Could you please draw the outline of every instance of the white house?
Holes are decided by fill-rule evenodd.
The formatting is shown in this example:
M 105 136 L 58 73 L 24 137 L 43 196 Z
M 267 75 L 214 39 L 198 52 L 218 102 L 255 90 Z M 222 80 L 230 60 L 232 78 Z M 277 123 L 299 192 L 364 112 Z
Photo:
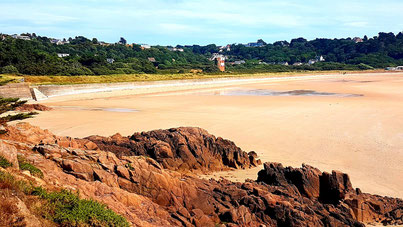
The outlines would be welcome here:
M 180 52 L 184 52 L 184 49 L 180 48 L 172 47 L 174 48 L 168 48 L 168 50 L 176 52 L 176 51 Z
M 62 58 L 70 56 L 69 54 L 65 53 L 58 53 L 58 55 L 57 53 L 58 57 Z
M 63 45 L 67 43 L 69 43 L 69 41 L 59 40 L 61 39 L 52 39 L 49 41 L 53 44 L 59 45 Z
M 146 49 L 150 49 L 152 47 L 150 45 L 146 44 L 140 44 L 141 49 L 144 49 L 142 50 Z
M 227 58 L 223 55 L 218 53 L 213 53 L 213 54 L 209 59 L 210 61 L 214 61 L 215 59 L 220 58 L 224 60 Z
M 31 40 L 32 39 L 28 36 L 13 34 L 15 35 L 11 35 L 12 38 L 17 39 L 27 40 Z
M 106 60 L 109 64 L 113 64 L 115 60 L 112 58 L 107 58 Z
M 310 65 L 314 64 L 318 62 L 322 62 L 326 60 L 325 59 L 323 56 L 318 56 L 314 59 L 310 59 L 308 62 L 309 66 Z
M 235 61 L 234 64 L 237 65 L 243 64 L 247 63 L 243 60 L 239 60 L 241 61 Z

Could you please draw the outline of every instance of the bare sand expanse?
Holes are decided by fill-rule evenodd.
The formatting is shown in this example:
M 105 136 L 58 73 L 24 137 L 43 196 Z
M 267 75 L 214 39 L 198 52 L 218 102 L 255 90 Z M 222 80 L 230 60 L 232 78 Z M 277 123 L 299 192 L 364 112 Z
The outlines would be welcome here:
M 335 169 L 348 173 L 355 187 L 359 187 L 366 192 L 403 198 L 403 73 L 364 74 L 320 76 L 298 80 L 281 79 L 223 83 L 214 87 L 209 85 L 176 89 L 181 91 L 161 91 L 161 89 L 150 89 L 142 94 L 132 94 L 128 91 L 119 91 L 52 98 L 46 101 L 47 105 L 55 107 L 55 111 L 45 112 L 27 121 L 60 135 L 68 135 L 74 137 L 83 137 L 96 134 L 108 136 L 118 132 L 126 136 L 134 132 L 183 126 L 196 126 L 206 129 L 211 133 L 231 140 L 246 151 L 255 150 L 263 161 L 273 161 L 297 167 L 304 163 L 312 165 L 324 171 Z M 256 174 L 260 167 L 254 169 L 220 173 L 216 173 L 215 177 L 224 176 L 232 180 L 242 180 L 248 177 L 256 180 Z M 305 90 L 288 93 L 294 90 Z M 305 91 L 312 90 L 318 93 Z

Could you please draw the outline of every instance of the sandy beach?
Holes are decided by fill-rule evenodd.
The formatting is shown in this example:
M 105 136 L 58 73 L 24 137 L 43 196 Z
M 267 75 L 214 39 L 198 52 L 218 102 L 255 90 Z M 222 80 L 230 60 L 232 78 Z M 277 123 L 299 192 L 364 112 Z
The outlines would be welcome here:
M 160 88 L 148 88 L 143 91 L 116 91 L 56 97 L 40 102 L 54 108 L 54 111 L 44 112 L 33 118 L 26 121 L 57 134 L 75 137 L 85 137 L 91 135 L 99 135 L 108 136 L 118 132 L 123 135 L 129 135 L 134 132 L 183 126 L 194 126 L 204 128 L 213 134 L 233 141 L 245 151 L 255 150 L 263 161 L 279 162 L 296 167 L 304 163 L 317 167 L 323 171 L 338 170 L 348 173 L 355 187 L 361 188 L 365 192 L 403 198 L 403 73 L 379 73 L 375 74 L 362 74 L 319 76 L 303 79 L 287 79 L 231 81 L 227 83 L 177 87 L 168 91 Z M 217 177 L 224 176 L 232 180 L 256 179 L 256 174 L 262 167 L 253 169 L 213 174 Z

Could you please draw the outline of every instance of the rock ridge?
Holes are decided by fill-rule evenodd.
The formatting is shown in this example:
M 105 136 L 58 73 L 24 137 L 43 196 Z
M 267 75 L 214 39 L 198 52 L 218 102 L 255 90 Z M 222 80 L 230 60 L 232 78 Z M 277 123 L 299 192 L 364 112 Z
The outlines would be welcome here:
M 82 197 L 95 199 L 107 205 L 111 209 L 125 217 L 134 226 L 363 226 L 370 223 L 395 224 L 402 224 L 403 203 L 401 199 L 385 197 L 363 193 L 358 189 L 354 189 L 347 174 L 337 171 L 327 173 L 308 165 L 304 165 L 300 168 L 284 167 L 279 163 L 266 162 L 258 175 L 257 180 L 248 180 L 242 183 L 225 180 L 208 180 L 200 179 L 192 172 L 181 170 L 218 170 L 228 167 L 223 157 L 231 157 L 239 168 L 248 168 L 256 158 L 256 153 L 247 154 L 230 141 L 209 135 L 205 130 L 194 128 L 183 128 L 137 133 L 130 137 L 115 135 L 111 137 L 91 137 L 84 139 L 77 139 L 56 136 L 47 131 L 23 123 L 9 128 L 9 134 L 0 137 L 3 144 L 0 148 L 12 153 L 9 157 L 21 155 L 43 171 L 44 177 L 35 182 L 49 188 L 63 188 L 79 192 Z M 172 163 L 176 164 L 172 169 L 167 165 Z M 215 163 L 212 158 L 222 158 Z M 219 167 L 212 166 L 213 162 Z

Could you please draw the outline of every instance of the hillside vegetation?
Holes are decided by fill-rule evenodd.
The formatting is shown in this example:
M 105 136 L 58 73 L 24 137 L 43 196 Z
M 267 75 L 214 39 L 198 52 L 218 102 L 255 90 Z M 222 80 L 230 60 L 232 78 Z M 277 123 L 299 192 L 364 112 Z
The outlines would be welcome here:
M 303 38 L 299 38 L 289 41 L 281 41 L 271 44 L 267 44 L 262 40 L 258 41 L 263 45 L 259 47 L 249 47 L 242 44 L 234 44 L 221 48 L 213 44 L 205 46 L 177 46 L 176 48 L 160 46 L 154 46 L 150 48 L 143 48 L 139 45 L 115 44 L 102 44 L 96 39 L 91 40 L 81 36 L 70 38 L 68 43 L 57 45 L 51 42 L 50 38 L 27 34 L 31 40 L 14 39 L 10 36 L 2 35 L 0 42 L 0 72 L 6 74 L 45 75 L 99 75 L 122 74 L 180 74 L 192 72 L 215 73 L 219 73 L 214 62 L 208 59 L 214 54 L 219 52 L 227 57 L 227 73 L 253 73 L 278 72 L 328 70 L 358 70 L 380 68 L 391 66 L 403 65 L 403 34 L 379 33 L 379 35 L 372 38 L 365 37 L 359 42 L 350 38 L 342 39 L 317 39 L 310 41 Z M 318 58 L 323 55 L 324 61 L 308 65 L 309 60 Z M 246 61 L 239 64 L 230 64 L 236 61 Z M 64 54 L 62 57 L 57 54 Z M 286 61 L 290 65 L 285 65 Z

